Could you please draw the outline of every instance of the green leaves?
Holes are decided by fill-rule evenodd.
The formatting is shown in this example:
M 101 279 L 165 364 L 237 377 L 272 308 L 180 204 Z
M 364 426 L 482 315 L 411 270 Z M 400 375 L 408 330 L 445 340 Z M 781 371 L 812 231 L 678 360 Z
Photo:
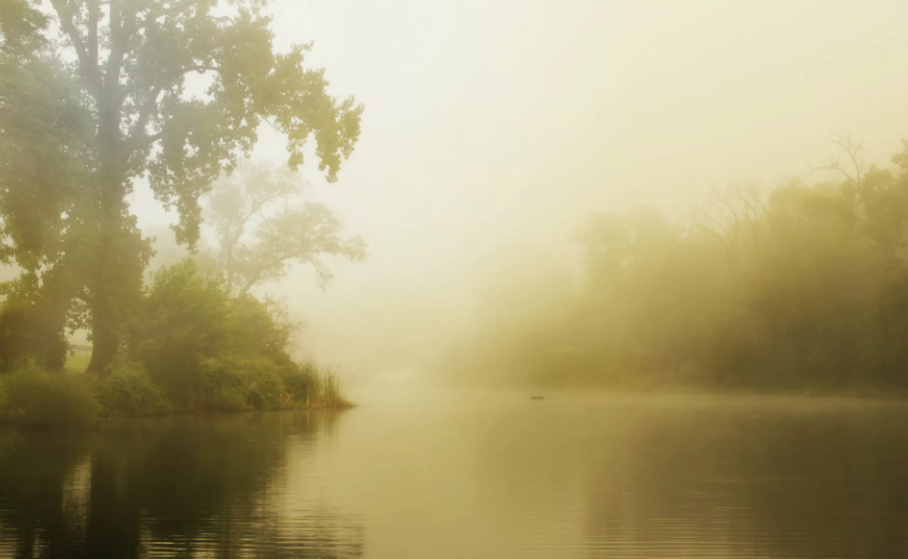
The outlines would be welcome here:
M 48 23 L 48 17 L 38 9 L 35 2 L 27 0 L 4 0 L 0 5 L 0 51 L 8 55 L 28 55 L 46 44 L 46 40 L 42 33 L 46 28 Z
M 57 63 L 39 58 L 32 58 L 22 61 L 0 53 L 0 220 L 0 232 L 6 243 L 0 250 L 0 261 L 8 264 L 13 260 L 28 270 L 34 270 L 45 261 L 53 261 L 60 248 L 60 241 L 67 215 L 79 200 L 79 191 L 91 184 L 86 167 L 92 164 L 88 145 L 91 128 L 90 116 L 73 94 L 71 85 Z
M 273 52 L 270 21 L 248 6 L 239 8 L 233 17 L 221 18 L 199 10 L 191 15 L 180 12 L 148 24 L 144 34 L 148 38 L 134 54 L 136 73 L 131 79 L 144 92 L 161 90 L 161 102 L 153 104 L 148 119 L 135 114 L 129 121 L 151 123 L 151 131 L 138 130 L 137 134 L 159 144 L 160 148 L 149 162 L 147 168 L 152 187 L 159 200 L 179 211 L 178 239 L 191 245 L 197 241 L 200 221 L 198 199 L 224 169 L 232 169 L 238 152 L 249 154 L 257 139 L 257 131 L 263 120 L 268 120 L 288 137 L 288 164 L 294 169 L 303 162 L 303 150 L 310 137 L 315 137 L 319 167 L 330 181 L 335 181 L 343 159 L 349 157 L 359 136 L 362 108 L 351 99 L 338 103 L 328 93 L 323 70 L 304 68 L 304 53 L 309 47 L 297 47 L 285 54 Z M 204 90 L 189 91 L 188 77 L 195 73 L 209 83 Z
M 147 178 L 159 202 L 178 211 L 177 241 L 195 246 L 203 216 L 198 200 L 224 171 L 234 169 L 239 154 L 249 155 L 258 138 L 258 129 L 265 120 L 287 136 L 289 166 L 302 164 L 304 145 L 314 136 L 320 168 L 334 182 L 343 160 L 349 157 L 358 138 L 362 109 L 351 98 L 339 103 L 328 92 L 324 71 L 305 66 L 303 46 L 282 54 L 274 49 L 270 18 L 263 14 L 264 0 L 50 0 L 49 5 L 29 0 L 0 1 L 0 263 L 17 263 L 28 271 L 51 270 L 67 285 L 62 291 L 90 306 L 97 362 L 109 360 L 117 349 L 121 321 L 138 299 L 142 274 L 150 253 L 125 202 L 136 179 Z M 93 359 L 92 371 L 104 371 Z

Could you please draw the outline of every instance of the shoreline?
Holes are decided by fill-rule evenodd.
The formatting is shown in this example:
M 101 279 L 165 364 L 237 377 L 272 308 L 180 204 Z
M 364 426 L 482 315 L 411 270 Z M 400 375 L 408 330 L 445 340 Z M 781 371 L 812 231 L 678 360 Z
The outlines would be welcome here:
M 19 429 L 49 431 L 92 431 L 133 422 L 182 417 L 204 418 L 269 413 L 276 413 L 343 412 L 359 407 L 357 403 L 349 402 L 345 404 L 329 406 L 325 405 L 290 408 L 256 409 L 224 411 L 176 411 L 162 414 L 144 415 L 99 415 L 97 420 L 87 425 L 71 425 L 24 423 L 4 421 L 0 421 L 0 429 Z

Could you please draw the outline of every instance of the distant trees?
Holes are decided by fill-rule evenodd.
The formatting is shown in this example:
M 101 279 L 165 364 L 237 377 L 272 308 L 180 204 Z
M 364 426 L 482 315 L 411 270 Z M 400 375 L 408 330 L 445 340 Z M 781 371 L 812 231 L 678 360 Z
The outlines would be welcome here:
M 259 282 L 284 278 L 292 263 L 309 264 L 314 268 L 318 283 L 324 285 L 332 279 L 332 274 L 322 260 L 323 255 L 341 256 L 360 262 L 366 258 L 366 246 L 360 236 L 342 237 L 343 224 L 339 217 L 323 204 L 298 201 L 305 185 L 300 178 L 290 170 L 253 162 L 245 162 L 231 174 L 218 180 L 208 198 L 206 219 L 214 228 L 217 239 L 216 260 L 223 275 L 228 292 L 243 294 Z
M 103 373 L 121 344 L 124 323 L 136 305 L 150 251 L 126 202 L 136 179 L 147 178 L 159 202 L 178 211 L 177 240 L 192 246 L 197 241 L 202 214 L 198 199 L 224 170 L 234 168 L 239 151 L 248 154 L 257 140 L 257 129 L 265 120 L 286 137 L 291 169 L 303 163 L 303 148 L 313 136 L 320 168 L 334 182 L 343 159 L 349 156 L 358 138 L 362 108 L 350 98 L 339 102 L 329 95 L 323 71 L 304 65 L 307 46 L 295 46 L 285 53 L 275 52 L 269 18 L 261 12 L 266 0 L 50 0 L 48 4 L 30 0 L 4 0 L 0 12 L 0 261 L 19 264 L 28 275 L 39 277 L 42 293 L 65 308 L 58 315 L 60 332 L 66 322 L 89 325 L 95 346 L 89 370 Z
M 750 184 L 713 190 L 694 204 L 689 229 L 676 226 L 650 208 L 626 215 L 594 214 L 575 236 L 584 253 L 584 282 L 569 310 L 571 315 L 555 328 L 545 322 L 521 325 L 521 335 L 536 342 L 522 346 L 519 376 L 533 375 L 548 382 L 593 383 L 623 387 L 683 386 L 819 390 L 908 389 L 908 141 L 892 159 L 896 168 L 886 169 L 863 163 L 859 143 L 846 139 L 836 143 L 844 156 L 816 169 L 832 172 L 832 180 L 810 186 L 794 180 L 765 194 Z M 571 354 L 554 354 L 553 347 L 572 347 Z

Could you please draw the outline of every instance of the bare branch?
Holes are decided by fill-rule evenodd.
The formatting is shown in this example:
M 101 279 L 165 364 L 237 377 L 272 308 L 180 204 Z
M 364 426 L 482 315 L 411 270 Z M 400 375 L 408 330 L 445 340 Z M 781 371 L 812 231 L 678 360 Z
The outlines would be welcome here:
M 829 161 L 826 165 L 815 167 L 811 166 L 811 172 L 822 171 L 832 171 L 841 174 L 851 185 L 860 190 L 862 186 L 865 166 L 860 160 L 859 153 L 863 146 L 863 141 L 855 140 L 849 135 L 844 137 L 832 140 L 832 143 L 839 147 L 846 155 L 851 167 L 854 168 L 852 172 L 845 170 L 837 157 L 831 155 Z

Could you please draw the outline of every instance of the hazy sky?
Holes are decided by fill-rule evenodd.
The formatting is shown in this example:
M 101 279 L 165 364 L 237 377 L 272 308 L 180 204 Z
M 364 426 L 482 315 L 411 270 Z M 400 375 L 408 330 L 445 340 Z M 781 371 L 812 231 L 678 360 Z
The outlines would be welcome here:
M 477 277 L 506 264 L 511 254 L 542 253 L 544 258 L 570 261 L 569 237 L 591 211 L 622 211 L 643 203 L 678 211 L 693 194 L 730 180 L 751 179 L 770 185 L 783 178 L 808 175 L 809 164 L 825 161 L 834 136 L 849 132 L 864 138 L 868 160 L 885 163 L 908 134 L 908 1 L 823 1 L 466 0 L 282 0 L 274 6 L 279 44 L 314 41 L 313 64 L 325 67 L 335 96 L 354 95 L 366 105 L 362 138 L 335 185 L 324 185 L 312 164 L 305 175 L 316 184 L 314 195 L 344 215 L 350 231 L 362 234 L 370 246 L 370 261 L 361 265 L 335 264 L 337 279 L 324 293 L 313 287 L 311 272 L 299 269 L 282 285 L 267 288 L 286 297 L 293 312 L 309 321 L 304 344 L 315 356 L 357 372 L 413 368 L 471 314 L 470 296 Z M 141 191 L 133 202 L 145 226 L 167 219 Z M 280 158 L 280 145 L 269 138 L 258 153 Z

